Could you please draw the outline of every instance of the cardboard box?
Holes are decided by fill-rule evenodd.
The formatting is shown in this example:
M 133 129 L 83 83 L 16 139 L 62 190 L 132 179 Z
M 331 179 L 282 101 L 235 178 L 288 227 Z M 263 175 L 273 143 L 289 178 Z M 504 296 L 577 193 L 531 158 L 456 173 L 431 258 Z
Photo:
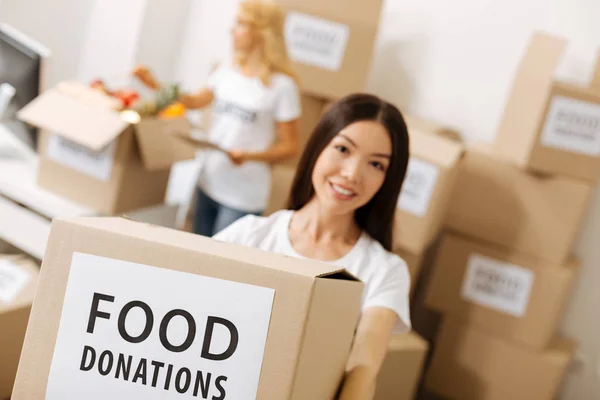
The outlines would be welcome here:
M 23 256 L 12 256 L 0 255 L 0 400 L 11 396 L 29 317 L 36 289 L 39 271 L 39 267 L 32 261 Z
M 171 133 L 190 129 L 190 124 L 184 119 L 162 120 L 151 118 L 143 119 L 137 124 L 128 123 L 123 115 L 113 109 L 114 100 L 78 83 L 64 82 L 42 94 L 19 112 L 19 118 L 43 130 L 39 148 L 40 157 L 38 181 L 40 186 L 109 215 L 162 203 L 168 183 L 170 166 L 175 162 L 195 158 L 195 147 Z
M 445 234 L 435 264 L 426 299 L 426 306 L 445 314 L 456 316 L 473 326 L 484 328 L 509 341 L 515 341 L 536 349 L 543 349 L 549 344 L 556 332 L 566 303 L 569 297 L 579 263 L 574 259 L 565 266 L 552 264 L 515 252 L 484 244 L 453 234 Z
M 270 215 L 275 212 L 286 208 L 296 171 L 295 167 L 284 165 L 277 165 L 272 167 L 272 179 L 271 192 L 268 206 L 265 212 L 266 216 Z
M 550 347 L 541 353 L 521 346 L 515 346 L 470 326 L 463 325 L 455 320 L 447 319 L 444 323 L 437 343 L 433 353 L 433 359 L 426 376 L 425 383 L 428 390 L 448 398 L 464 400 L 552 400 L 556 398 L 558 390 L 571 360 L 575 346 L 572 341 L 562 338 L 556 338 Z
M 395 220 L 394 247 L 416 254 L 422 254 L 431 244 L 440 232 L 454 187 L 457 169 L 464 150 L 462 144 L 441 135 L 437 134 L 435 130 L 425 130 L 417 124 L 413 125 L 408 123 L 410 138 L 410 158 L 407 173 L 398 202 L 398 208 Z
M 535 33 L 520 64 L 498 133 L 495 145 L 498 151 L 523 168 L 553 174 L 563 175 L 592 182 L 596 182 L 600 176 L 600 93 L 591 88 L 566 84 L 554 81 L 554 74 L 566 48 L 566 40 L 540 33 Z
M 408 267 L 409 272 L 411 281 L 411 289 L 410 287 L 411 295 L 414 291 L 417 283 L 419 279 L 422 265 L 425 253 L 418 254 L 414 254 L 400 249 L 395 249 L 394 252 L 403 259 L 406 263 Z
M 417 385 L 421 376 L 425 359 L 429 346 L 427 342 L 413 332 L 406 334 L 395 334 L 391 340 L 388 353 L 378 376 L 376 392 L 374 400 L 410 400 L 414 399 L 416 393 Z
M 367 85 L 383 0 L 373 0 L 366 2 L 358 0 L 332 0 L 328 1 L 310 0 L 277 0 L 287 13 L 284 31 L 288 53 L 294 64 L 294 69 L 299 75 L 302 91 L 314 95 L 330 98 L 339 98 L 351 93 L 364 91 Z
M 360 314 L 363 285 L 345 272 L 329 264 L 286 257 L 162 227 L 148 225 L 121 218 L 84 218 L 67 220 L 54 219 L 14 390 L 13 400 L 54 400 L 123 398 L 140 399 L 180 399 L 183 393 L 189 398 L 256 399 L 262 400 L 303 399 L 333 399 L 343 375 Z
M 592 192 L 592 187 L 584 182 L 560 177 L 541 176 L 525 172 L 506 159 L 494 153 L 489 147 L 481 145 L 471 145 L 461 163 L 446 219 L 446 226 L 452 230 L 557 264 L 565 264 L 570 254 Z
M 303 94 L 301 97 L 302 115 L 299 124 L 299 132 L 300 136 L 299 139 L 300 149 L 296 157 L 285 162 L 284 165 L 296 166 L 299 161 L 308 141 L 321 118 L 328 100 L 319 97 Z

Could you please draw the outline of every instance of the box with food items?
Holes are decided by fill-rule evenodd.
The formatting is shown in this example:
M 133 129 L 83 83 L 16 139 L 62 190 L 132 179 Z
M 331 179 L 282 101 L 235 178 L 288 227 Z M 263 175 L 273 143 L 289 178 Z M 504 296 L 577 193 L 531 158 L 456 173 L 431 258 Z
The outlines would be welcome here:
M 151 89 L 150 96 L 144 96 L 132 89 L 111 89 L 100 79 L 88 84 L 73 82 L 62 82 L 41 94 L 18 113 L 20 119 L 41 129 L 42 134 L 39 143 L 40 161 L 38 179 L 40 186 L 109 215 L 163 202 L 172 163 L 195 158 L 197 146 L 180 138 L 179 134 L 189 134 L 192 127 L 185 117 L 185 107 L 177 101 L 180 95 L 178 85 L 171 84 Z

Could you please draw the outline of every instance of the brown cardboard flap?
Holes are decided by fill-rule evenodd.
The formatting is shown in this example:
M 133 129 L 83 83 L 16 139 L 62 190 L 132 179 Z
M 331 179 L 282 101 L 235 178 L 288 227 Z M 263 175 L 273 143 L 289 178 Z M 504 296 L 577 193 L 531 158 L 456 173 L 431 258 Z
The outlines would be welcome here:
M 417 157 L 428 161 L 445 168 L 449 168 L 455 165 L 462 156 L 464 152 L 464 146 L 460 143 L 433 133 L 411 128 L 410 131 L 410 154 Z
M 594 73 L 590 86 L 594 91 L 596 91 L 600 92 L 600 54 L 599 52 L 597 59 Z
M 120 117 L 118 112 L 108 109 L 104 103 L 101 107 L 97 97 L 90 93 L 81 97 L 75 96 L 70 85 L 69 90 L 63 91 L 59 87 L 48 90 L 39 96 L 18 112 L 19 119 L 42 129 L 58 135 L 93 150 L 99 151 L 120 135 L 126 129 L 129 124 Z M 93 99 L 88 102 L 84 99 Z
M 191 129 L 191 125 L 185 118 L 164 120 L 153 118 L 143 119 L 135 125 L 136 138 L 145 169 L 152 171 L 163 170 L 180 161 L 189 160 L 194 159 L 197 149 L 193 144 L 185 141 L 177 137 L 176 133 L 186 132 Z
M 496 145 L 508 151 L 516 146 L 515 143 L 519 143 L 523 154 L 518 155 L 521 160 L 527 158 L 528 151 L 535 141 L 536 137 L 533 132 L 537 131 L 539 122 L 542 118 L 554 78 L 555 71 L 566 48 L 567 42 L 563 39 L 551 36 L 539 32 L 533 35 L 525 54 L 520 63 L 518 69 L 497 135 Z
M 248 247 L 223 242 L 191 233 L 138 222 L 128 219 L 116 217 L 84 217 L 80 218 L 54 218 L 52 226 L 59 224 L 69 224 L 93 228 L 102 231 L 126 237 L 137 237 L 148 241 L 161 243 L 182 249 L 198 252 L 217 257 L 222 257 L 225 253 L 230 259 L 245 263 L 261 264 L 261 268 L 267 268 L 298 276 L 316 278 L 337 273 L 340 271 L 339 267 L 323 262 L 303 260 L 295 257 L 284 256 Z

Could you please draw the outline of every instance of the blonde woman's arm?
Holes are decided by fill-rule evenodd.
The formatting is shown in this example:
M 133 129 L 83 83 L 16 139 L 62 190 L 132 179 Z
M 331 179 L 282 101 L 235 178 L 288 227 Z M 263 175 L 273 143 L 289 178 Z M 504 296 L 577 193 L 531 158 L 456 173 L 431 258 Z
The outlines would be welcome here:
M 286 122 L 277 122 L 278 141 L 268 149 L 263 152 L 247 152 L 234 150 L 229 153 L 230 157 L 235 164 L 240 164 L 246 161 L 257 161 L 269 163 L 278 163 L 294 157 L 299 152 L 299 119 Z
M 339 400 L 370 400 L 374 398 L 377 377 L 386 356 L 393 329 L 398 319 L 397 313 L 389 309 L 380 307 L 372 307 L 365 310 L 360 320 L 347 366 L 346 375 Z

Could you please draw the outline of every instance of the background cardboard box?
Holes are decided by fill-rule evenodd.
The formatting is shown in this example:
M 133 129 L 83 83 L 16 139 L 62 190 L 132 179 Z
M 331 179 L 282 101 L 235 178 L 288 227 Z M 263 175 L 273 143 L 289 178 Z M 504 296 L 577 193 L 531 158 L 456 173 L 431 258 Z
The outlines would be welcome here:
M 418 254 L 414 254 L 400 249 L 394 249 L 394 253 L 401 257 L 406 263 L 408 268 L 411 280 L 411 296 L 414 291 L 420 276 L 421 270 L 422 265 L 425 253 Z
M 564 264 L 571 254 L 573 243 L 577 235 L 592 192 L 592 187 L 583 182 L 561 177 L 540 176 L 522 171 L 510 161 L 497 154 L 488 146 L 480 144 L 469 145 L 461 162 L 458 175 L 447 214 L 445 226 L 451 230 L 527 254 L 557 264 Z
M 372 0 L 367 2 L 360 0 L 332 0 L 328 1 L 310 0 L 275 0 L 282 5 L 287 14 L 285 25 L 285 35 L 288 52 L 300 79 L 300 85 L 303 92 L 327 98 L 340 98 L 350 93 L 364 91 L 370 71 L 371 62 L 382 6 L 382 0 Z
M 554 336 L 570 293 L 578 265 L 578 261 L 573 261 L 566 265 L 554 265 L 514 252 L 452 234 L 445 234 L 436 261 L 426 297 L 426 305 L 439 312 L 457 317 L 475 327 L 483 328 L 506 340 L 518 342 L 536 349 L 543 349 L 548 345 Z
M 165 120 L 145 119 L 134 125 L 126 121 L 120 113 L 112 109 L 113 100 L 81 84 L 73 82 L 64 82 L 42 94 L 19 112 L 19 118 L 42 129 L 43 133 L 39 147 L 40 158 L 38 181 L 40 186 L 109 215 L 162 203 L 166 191 L 171 165 L 176 162 L 194 158 L 196 148 L 173 133 L 190 129 L 190 124 L 184 119 Z
M 286 208 L 290 192 L 296 172 L 296 168 L 292 166 L 282 165 L 277 165 L 272 167 L 272 181 L 271 192 L 268 206 L 265 215 L 268 216 L 275 212 L 279 211 Z
M 438 341 L 434 350 L 432 362 L 426 376 L 425 383 L 427 390 L 451 399 L 470 400 L 551 400 L 555 399 L 573 354 L 575 343 L 563 338 L 556 338 L 550 347 L 542 352 L 537 352 L 521 346 L 515 346 L 475 328 L 448 318 L 443 324 Z
M 262 400 L 300 399 L 330 400 L 334 396 L 342 378 L 360 314 L 363 285 L 345 272 L 327 264 L 287 257 L 218 241 L 196 235 L 119 218 L 85 218 L 68 220 L 54 219 L 12 400 L 36 400 L 105 399 L 109 393 L 113 398 L 181 399 L 179 389 L 162 390 L 165 374 L 159 375 L 160 385 L 156 387 L 115 378 L 114 370 L 105 377 L 100 366 L 83 372 L 79 365 L 88 366 L 84 344 L 97 349 L 98 357 L 103 349 L 134 357 L 134 364 L 141 363 L 141 359 L 155 360 L 174 365 L 173 376 L 184 367 L 213 374 L 211 392 L 218 397 L 214 384 L 221 377 L 226 377 L 227 397 L 241 398 L 257 389 L 256 398 Z M 239 344 L 229 358 L 221 360 L 209 355 L 231 348 L 232 343 Z M 209 330 L 209 315 L 221 319 L 222 326 Z M 136 307 L 137 318 L 127 318 L 128 307 Z M 196 321 L 197 335 L 190 335 L 190 319 Z M 188 348 L 171 351 L 164 343 L 170 343 Z M 169 315 L 178 317 L 178 324 L 169 327 Z M 122 331 L 131 336 L 139 334 L 144 339 L 127 339 Z M 155 315 L 154 322 L 148 329 L 148 314 Z M 82 302 L 91 306 L 81 307 Z
M 555 71 L 565 52 L 567 44 L 566 40 L 537 32 L 533 37 L 519 67 L 497 136 L 495 146 L 499 152 L 524 168 L 551 174 L 558 174 L 595 183 L 600 175 L 600 93 L 588 88 L 553 82 Z
M 388 353 L 379 374 L 377 381 L 377 388 L 374 400 L 412 400 L 415 396 L 418 383 L 421 376 L 425 358 L 429 347 L 428 343 L 415 333 L 410 333 L 406 334 L 395 334 L 391 340 Z
M 449 201 L 454 189 L 457 168 L 463 153 L 463 145 L 455 141 L 431 131 L 423 130 L 423 126 L 408 124 L 410 139 L 410 158 L 407 173 L 398 202 L 398 207 L 395 220 L 394 247 L 407 251 L 413 254 L 422 254 L 431 244 L 440 232 L 446 213 Z
M 12 256 L 0 255 L 0 400 L 11 396 L 29 317 L 36 290 L 39 272 L 39 267 L 31 260 L 23 256 Z

